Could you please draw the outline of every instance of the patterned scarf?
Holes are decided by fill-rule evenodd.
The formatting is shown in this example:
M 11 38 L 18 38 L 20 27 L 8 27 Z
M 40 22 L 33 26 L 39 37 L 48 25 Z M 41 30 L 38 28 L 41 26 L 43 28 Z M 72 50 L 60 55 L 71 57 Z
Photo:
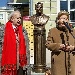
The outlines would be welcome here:
M 4 35 L 4 38 L 2 50 L 2 56 L 1 65 L 3 70 L 10 69 L 16 69 L 17 61 L 17 52 L 16 39 L 15 33 L 13 28 L 12 25 L 11 21 L 8 21 L 6 24 Z M 22 65 L 22 67 L 27 64 L 26 53 L 26 48 L 24 36 L 22 30 L 22 25 L 21 25 L 19 26 L 18 26 L 19 40 L 19 62 L 21 67 Z

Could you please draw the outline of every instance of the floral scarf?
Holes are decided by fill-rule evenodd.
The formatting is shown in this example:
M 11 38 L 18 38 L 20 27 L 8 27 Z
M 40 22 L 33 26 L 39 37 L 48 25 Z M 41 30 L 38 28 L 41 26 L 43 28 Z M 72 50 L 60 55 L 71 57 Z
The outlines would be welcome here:
M 16 38 L 14 30 L 12 26 L 11 20 L 10 22 L 9 20 L 6 24 L 4 35 L 4 39 L 2 49 L 2 57 L 1 64 L 2 70 L 4 70 L 9 69 L 7 70 L 12 69 L 16 69 L 17 61 L 17 51 L 16 42 Z M 18 26 L 19 40 L 19 62 L 21 67 L 22 65 L 22 67 L 27 64 L 26 53 L 26 47 L 25 40 L 22 30 L 22 25 L 20 25 Z

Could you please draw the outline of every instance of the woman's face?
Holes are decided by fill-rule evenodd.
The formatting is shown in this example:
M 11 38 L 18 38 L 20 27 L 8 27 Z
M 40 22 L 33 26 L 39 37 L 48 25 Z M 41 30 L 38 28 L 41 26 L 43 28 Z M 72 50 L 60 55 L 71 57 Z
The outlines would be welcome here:
M 69 21 L 67 15 L 64 15 L 60 16 L 60 17 L 58 21 L 59 25 L 61 26 L 65 26 L 64 23 L 64 22 L 68 22 Z

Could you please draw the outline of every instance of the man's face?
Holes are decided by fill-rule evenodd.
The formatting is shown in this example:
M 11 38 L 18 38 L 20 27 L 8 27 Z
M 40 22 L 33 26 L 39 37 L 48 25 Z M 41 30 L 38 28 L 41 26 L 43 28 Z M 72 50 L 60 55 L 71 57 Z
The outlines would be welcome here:
M 43 12 L 43 5 L 41 4 L 37 4 L 35 7 L 36 12 L 41 13 Z
M 12 20 L 13 25 L 17 26 L 21 24 L 21 15 L 18 11 L 18 13 L 15 13 L 12 18 L 11 20 Z

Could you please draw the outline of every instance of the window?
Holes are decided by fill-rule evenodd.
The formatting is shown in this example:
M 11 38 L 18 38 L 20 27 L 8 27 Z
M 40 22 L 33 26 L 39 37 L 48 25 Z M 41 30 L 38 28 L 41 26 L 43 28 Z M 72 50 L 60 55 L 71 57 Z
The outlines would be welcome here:
M 75 1 L 70 1 L 70 9 L 75 9 Z
M 71 22 L 75 22 L 75 11 L 70 11 L 70 18 Z
M 68 11 L 68 2 L 66 1 L 60 1 L 60 10 L 63 10 Z
M 60 10 L 59 8 L 60 12 L 62 10 L 68 11 L 70 15 L 70 21 L 71 23 L 75 23 L 75 0 L 60 0 Z
M 74 1 L 71 0 L 70 3 L 70 18 L 71 22 L 75 22 L 75 1 L 73 0 Z
M 3 14 L 0 14 L 0 19 L 3 19 Z

